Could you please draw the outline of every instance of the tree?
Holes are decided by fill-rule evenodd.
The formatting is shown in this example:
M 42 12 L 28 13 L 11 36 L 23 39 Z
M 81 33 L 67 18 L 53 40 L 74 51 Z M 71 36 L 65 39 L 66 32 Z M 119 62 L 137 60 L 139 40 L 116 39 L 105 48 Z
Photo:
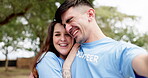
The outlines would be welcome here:
M 5 56 L 5 71 L 8 71 L 8 65 L 9 63 L 8 58 L 8 54 L 16 50 L 16 46 L 17 44 L 16 43 L 18 42 L 13 41 L 13 39 L 11 37 L 5 36 L 5 39 L 2 41 L 5 43 L 2 47 L 2 51 L 1 49 L 2 52 Z M 13 42 L 14 42 L 14 43 L 13 44 Z
M 21 34 L 21 33 L 23 29 L 20 27 L 22 25 L 19 23 L 15 23 L 15 21 L 11 21 L 8 25 L 7 23 L 7 26 L 4 26 L 0 28 L 0 30 L 1 34 L 0 32 L 1 39 L 0 37 L 0 42 L 4 42 L 4 45 L 2 47 L 2 52 L 5 56 L 5 69 L 7 72 L 8 68 L 8 54 L 14 51 L 20 47 L 17 47 L 17 43 L 18 43 L 17 39 L 20 38 L 21 40 L 21 36 L 24 34 Z

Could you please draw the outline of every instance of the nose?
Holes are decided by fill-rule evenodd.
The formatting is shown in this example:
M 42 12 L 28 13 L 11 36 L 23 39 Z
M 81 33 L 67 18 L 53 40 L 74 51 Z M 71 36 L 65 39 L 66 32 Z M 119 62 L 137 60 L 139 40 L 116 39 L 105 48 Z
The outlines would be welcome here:
M 70 34 L 69 31 L 72 27 L 70 24 L 64 24 L 64 27 L 69 34 Z
M 62 35 L 60 39 L 62 41 L 66 41 L 66 39 L 65 35 Z

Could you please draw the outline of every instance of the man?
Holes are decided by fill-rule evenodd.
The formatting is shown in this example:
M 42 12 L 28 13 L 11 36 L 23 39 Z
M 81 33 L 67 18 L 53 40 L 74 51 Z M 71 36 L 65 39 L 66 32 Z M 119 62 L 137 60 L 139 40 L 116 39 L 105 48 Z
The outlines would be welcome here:
M 67 0 L 57 9 L 55 17 L 56 21 L 60 22 L 65 26 L 66 30 L 71 36 L 75 38 L 76 42 L 81 44 L 80 48 L 74 61 L 72 65 L 72 70 L 71 68 L 72 74 L 72 78 L 135 78 L 135 74 L 142 76 L 148 77 L 148 53 L 143 49 L 135 45 L 119 41 L 116 41 L 110 38 L 105 36 L 99 27 L 96 21 L 95 16 L 95 11 L 92 5 L 86 0 Z

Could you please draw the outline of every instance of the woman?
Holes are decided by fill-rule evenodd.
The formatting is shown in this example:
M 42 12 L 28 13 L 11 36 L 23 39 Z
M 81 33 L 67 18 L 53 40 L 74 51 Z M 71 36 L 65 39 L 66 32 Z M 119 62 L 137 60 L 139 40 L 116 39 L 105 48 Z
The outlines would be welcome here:
M 75 54 L 77 52 L 79 44 L 75 44 L 72 50 L 71 49 L 74 43 L 74 39 L 66 32 L 64 28 L 60 23 L 52 22 L 49 27 L 48 30 L 48 35 L 46 39 L 45 43 L 36 57 L 35 62 L 33 66 L 32 72 L 34 77 L 30 77 L 32 76 L 31 74 L 29 78 L 39 78 L 37 77 L 42 78 L 62 78 L 62 67 L 63 63 L 67 56 L 70 50 L 71 50 L 71 52 Z M 73 59 L 72 60 L 73 62 Z

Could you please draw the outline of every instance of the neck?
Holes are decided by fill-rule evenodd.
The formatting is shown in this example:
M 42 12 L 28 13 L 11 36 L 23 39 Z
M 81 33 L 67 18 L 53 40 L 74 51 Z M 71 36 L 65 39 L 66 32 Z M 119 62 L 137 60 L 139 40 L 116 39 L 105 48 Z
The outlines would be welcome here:
M 88 39 L 85 43 L 96 41 L 106 37 L 97 24 L 96 26 L 92 27 L 92 29 Z
M 67 56 L 60 55 L 60 59 L 61 57 L 64 61 L 65 60 Z

